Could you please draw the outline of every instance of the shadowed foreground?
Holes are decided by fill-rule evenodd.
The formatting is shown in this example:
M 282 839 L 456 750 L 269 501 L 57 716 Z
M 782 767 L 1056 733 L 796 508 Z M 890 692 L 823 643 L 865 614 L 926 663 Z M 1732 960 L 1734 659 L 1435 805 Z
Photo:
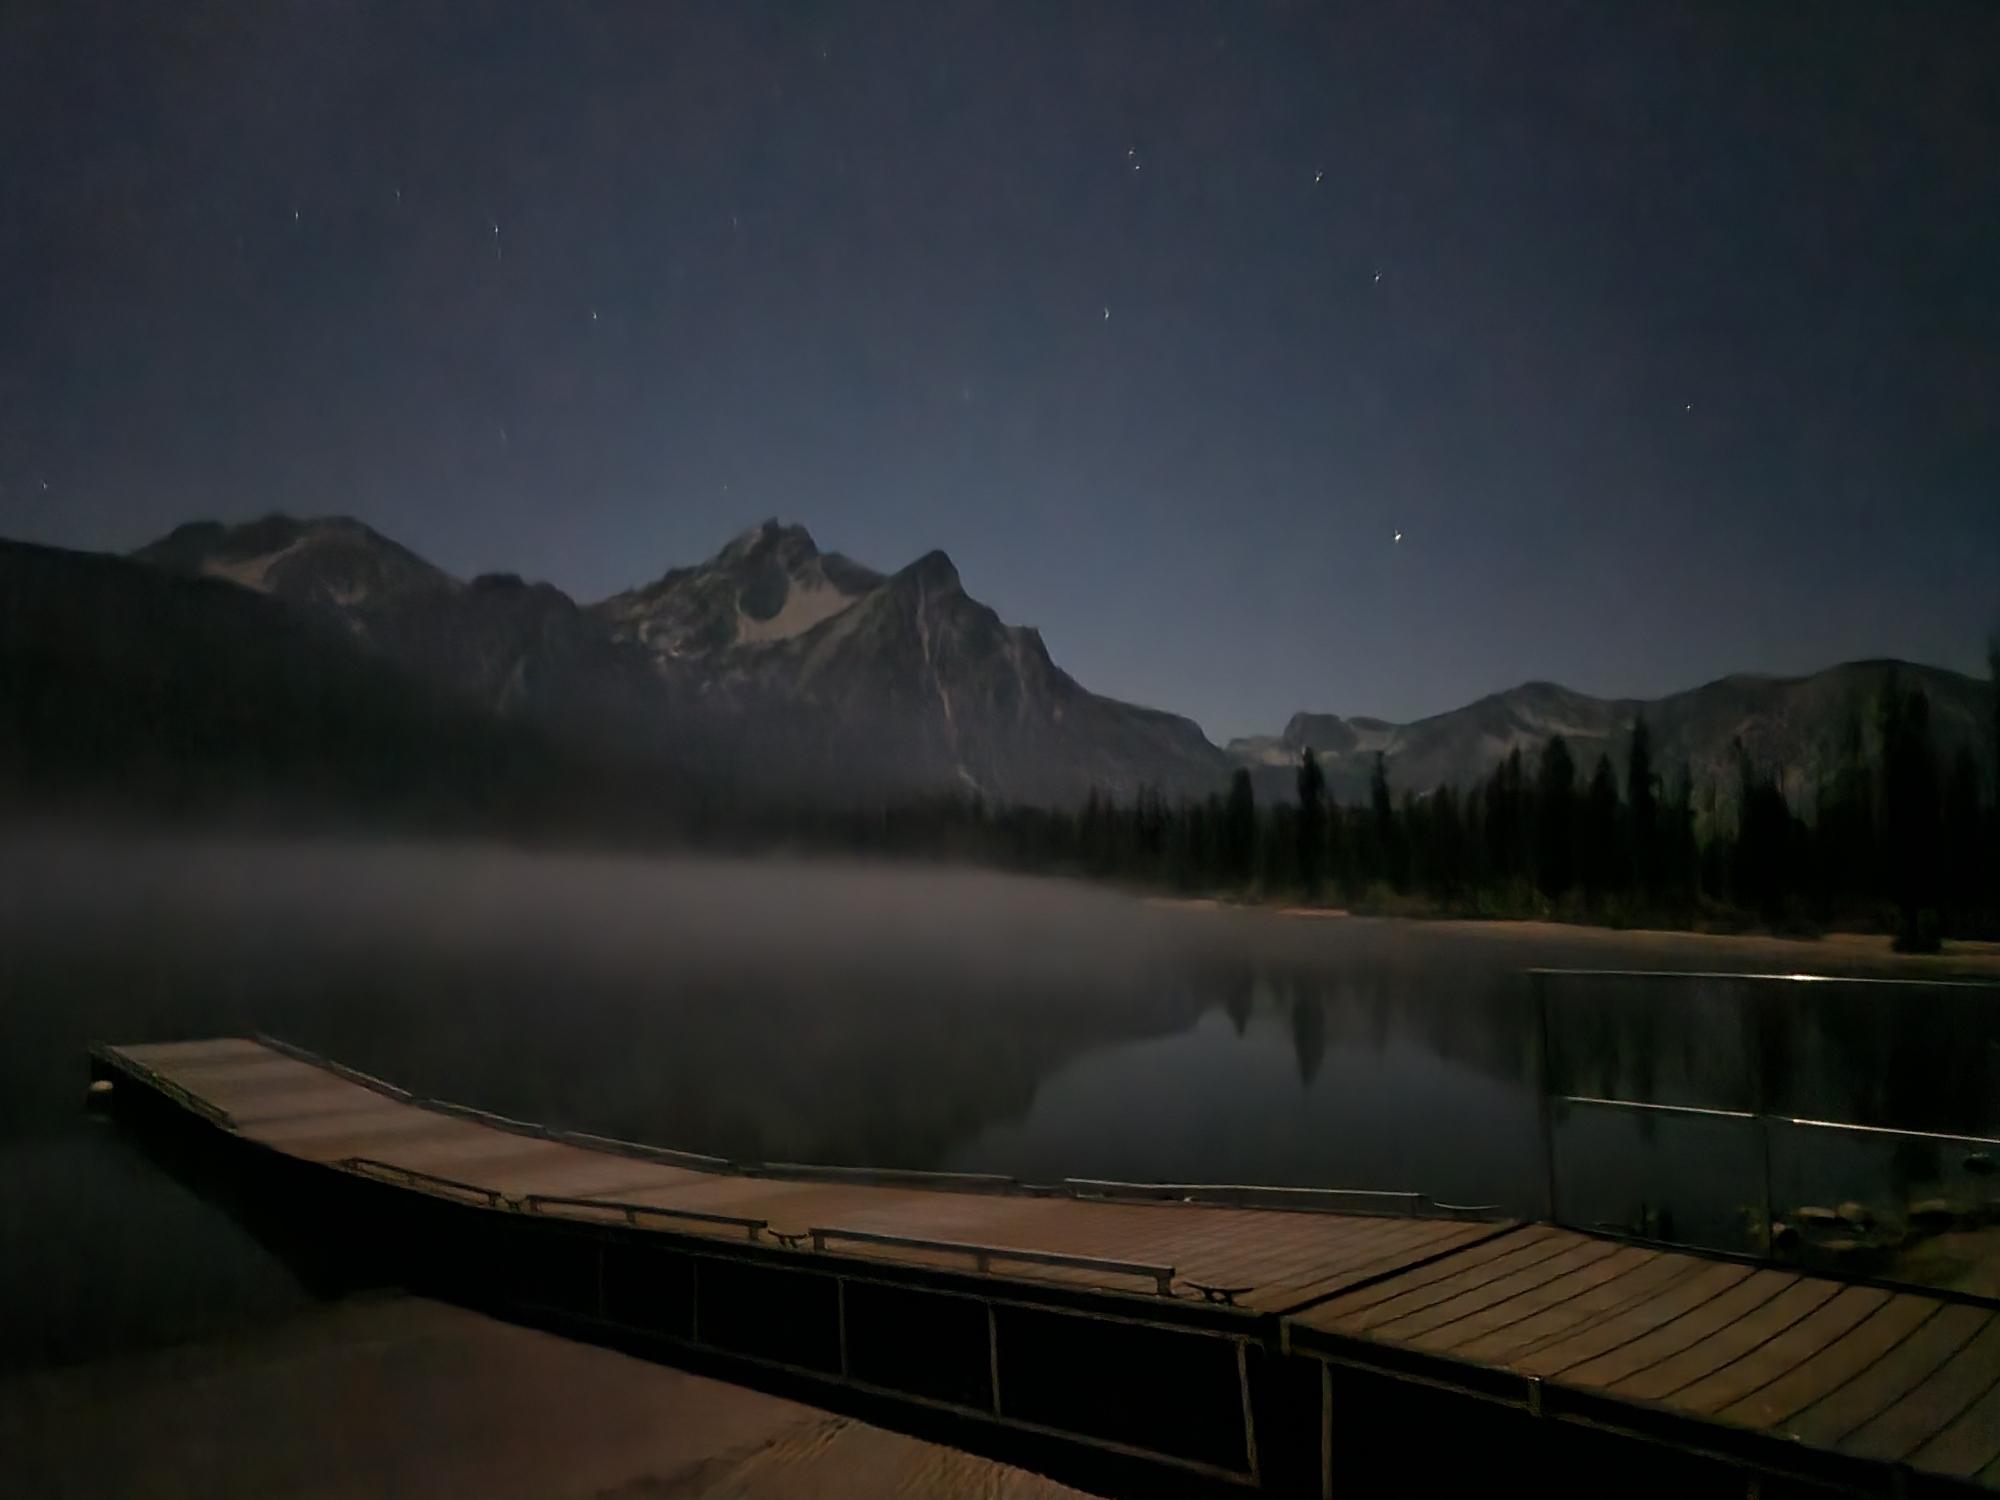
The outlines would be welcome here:
M 376 1497 L 458 1495 L 664 1500 L 668 1497 L 843 1497 L 976 1495 L 991 1500 L 1055 1500 L 1078 1492 L 1023 1471 L 787 1401 L 418 1298 L 366 1298 L 323 1308 L 256 1335 L 42 1372 L 0 1384 L 0 1451 L 9 1455 L 2 1490 L 41 1497 Z

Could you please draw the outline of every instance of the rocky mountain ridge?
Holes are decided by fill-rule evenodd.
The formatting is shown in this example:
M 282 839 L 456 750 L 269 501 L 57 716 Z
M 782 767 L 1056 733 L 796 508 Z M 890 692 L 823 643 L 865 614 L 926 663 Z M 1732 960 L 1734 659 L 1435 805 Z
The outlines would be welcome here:
M 1300 751 L 1313 747 L 1341 801 L 1365 797 L 1378 752 L 1394 789 L 1418 792 L 1481 780 L 1515 748 L 1531 758 L 1559 732 L 1585 770 L 1603 753 L 1622 769 L 1634 717 L 1646 716 L 1662 774 L 1688 773 L 1696 786 L 1734 787 L 1737 742 L 1802 805 L 1838 764 L 1873 754 L 1874 710 L 1890 671 L 1926 689 L 1936 738 L 1947 754 L 1965 744 L 1990 757 L 1990 686 L 1961 674 L 1907 663 L 1853 662 L 1795 679 L 1741 673 L 1658 699 L 1600 698 L 1538 680 L 1411 723 L 1301 711 L 1279 733 L 1213 746 L 1190 719 L 1093 694 L 1055 664 L 1038 631 L 1009 624 L 967 592 L 949 556 L 936 550 L 889 574 L 819 548 L 805 528 L 769 520 L 740 533 L 710 558 L 589 606 L 509 574 L 460 581 L 358 520 L 270 517 L 236 526 L 192 522 L 138 552 L 138 559 L 175 572 L 230 581 L 339 628 L 440 688 L 593 749 L 608 743 L 756 796 L 816 801 L 972 792 L 994 801 L 1076 805 L 1094 790 L 1125 800 L 1149 785 L 1171 798 L 1219 792 L 1235 767 L 1250 769 L 1261 800 L 1290 798 Z

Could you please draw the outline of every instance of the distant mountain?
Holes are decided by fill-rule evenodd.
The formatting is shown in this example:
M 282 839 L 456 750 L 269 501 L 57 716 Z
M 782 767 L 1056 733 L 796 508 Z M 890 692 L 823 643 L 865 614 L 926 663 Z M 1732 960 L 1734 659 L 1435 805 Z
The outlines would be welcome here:
M 503 724 L 471 703 L 422 683 L 354 640 L 232 582 L 180 576 L 114 557 L 0 541 L 0 798 L 25 798 L 30 806 L 81 799 L 94 805 L 211 812 L 284 806 L 296 812 L 373 810 L 403 823 L 531 827 L 603 779 L 525 726 Z
M 504 717 L 531 720 L 554 734 L 594 748 L 611 740 L 654 753 L 673 743 L 679 682 L 661 673 L 645 653 L 615 641 L 601 623 L 557 589 L 508 574 L 485 575 L 464 583 L 358 521 L 343 517 L 304 520 L 273 516 L 239 526 L 192 522 L 134 553 L 135 558 L 180 574 L 231 582 L 275 599 L 306 619 L 337 626 L 420 678 Z
M 936 551 L 889 575 L 817 547 L 804 528 L 765 521 L 733 539 L 713 557 L 586 608 L 552 586 L 494 574 L 463 582 L 356 520 L 271 517 L 241 525 L 187 524 L 134 555 L 147 569 L 60 553 L 91 582 L 65 610 L 47 601 L 32 628 L 16 610 L 13 649 L 32 652 L 36 630 L 89 641 L 117 667 L 116 630 L 145 633 L 148 608 L 132 601 L 166 575 L 201 590 L 171 596 L 204 622 L 145 646 L 148 680 L 259 660 L 254 640 L 228 647 L 228 633 L 269 634 L 283 620 L 283 651 L 312 654 L 311 674 L 348 682 L 371 661 L 391 668 L 399 703 L 421 688 L 444 714 L 478 714 L 531 731 L 536 743 L 657 805 L 759 808 L 880 801 L 942 792 L 977 793 L 992 801 L 1074 806 L 1095 789 L 1123 800 L 1150 785 L 1170 798 L 1219 792 L 1234 766 L 1249 767 L 1262 801 L 1292 797 L 1298 752 L 1312 745 L 1343 801 L 1364 796 L 1378 750 L 1398 791 L 1478 781 L 1516 747 L 1532 758 L 1553 733 L 1567 737 L 1584 776 L 1600 752 L 1623 768 L 1632 718 L 1646 714 L 1663 776 L 1688 768 L 1697 785 L 1733 789 L 1735 740 L 1802 805 L 1854 748 L 1873 759 L 1876 703 L 1891 669 L 1928 692 L 1937 742 L 1991 752 L 1990 687 L 1956 673 L 1901 663 L 1857 662 L 1803 678 L 1734 676 L 1658 700 L 1602 699 L 1538 681 L 1414 723 L 1301 712 L 1278 735 L 1240 740 L 1219 751 L 1189 719 L 1093 694 L 1056 666 L 1037 631 L 1009 624 L 967 593 L 949 557 Z M 238 695 L 288 703 L 281 685 L 252 689 L 244 678 Z M 213 602 L 262 595 L 253 611 Z M 227 733 L 223 716 L 202 734 Z
M 1037 631 L 1009 625 L 966 593 L 951 559 L 936 550 L 889 577 L 836 554 L 821 554 L 804 528 L 768 521 L 740 535 L 705 565 L 672 571 L 652 585 L 609 599 L 596 608 L 620 639 L 643 645 L 665 669 L 692 670 L 710 726 L 726 726 L 739 770 L 757 780 L 786 779 L 814 798 L 849 791 L 872 796 L 912 789 L 973 791 L 995 800 L 1072 804 L 1097 789 L 1128 797 L 1148 783 L 1174 794 L 1206 795 L 1227 780 L 1228 762 L 1189 719 L 1093 695 L 1054 665 Z
M 1933 737 L 1947 755 L 1968 744 L 1988 756 L 1992 732 L 1991 685 L 1948 670 L 1902 662 L 1870 661 L 1845 664 L 1802 678 L 1740 674 L 1655 700 L 1597 698 L 1547 682 L 1531 682 L 1446 713 L 1406 724 L 1317 713 L 1296 713 L 1281 735 L 1233 740 L 1227 750 L 1239 764 L 1250 766 L 1265 794 L 1292 796 L 1291 776 L 1301 750 L 1313 747 L 1335 792 L 1346 801 L 1365 794 L 1378 750 L 1393 788 L 1423 792 L 1444 785 L 1464 786 L 1484 778 L 1516 747 L 1531 760 L 1551 735 L 1562 734 L 1586 777 L 1599 754 L 1610 754 L 1622 777 L 1632 723 L 1643 712 L 1652 736 L 1654 765 L 1670 777 L 1687 766 L 1697 787 L 1713 783 L 1727 793 L 1735 784 L 1734 742 L 1740 740 L 1756 766 L 1776 772 L 1795 805 L 1810 806 L 1814 790 L 1856 747 L 1869 759 L 1876 754 L 1876 706 L 1891 671 L 1929 696 Z
M 1077 804 L 1094 789 L 1128 797 L 1148 783 L 1171 795 L 1206 795 L 1227 780 L 1229 760 L 1187 719 L 1093 695 L 1054 665 L 1036 631 L 1008 625 L 966 593 L 949 558 L 937 551 L 889 577 L 816 546 L 805 529 L 766 522 L 736 537 L 713 558 L 585 609 L 551 586 L 498 575 L 463 584 L 355 520 L 271 518 L 238 527 L 195 522 L 140 550 L 138 558 L 182 574 L 231 581 L 338 626 L 427 681 L 579 745 L 614 743 L 750 796 L 818 801 L 955 791 L 1006 801 Z

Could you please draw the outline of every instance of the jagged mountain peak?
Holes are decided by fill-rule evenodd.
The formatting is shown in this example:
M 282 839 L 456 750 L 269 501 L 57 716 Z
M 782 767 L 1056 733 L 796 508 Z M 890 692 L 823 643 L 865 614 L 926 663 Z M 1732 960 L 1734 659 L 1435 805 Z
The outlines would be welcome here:
M 940 549 L 934 549 L 924 554 L 894 576 L 896 580 L 903 580 L 923 586 L 926 590 L 954 590 L 963 592 L 962 583 L 957 568 L 946 552 Z
M 750 561 L 767 556 L 776 556 L 789 564 L 817 558 L 819 552 L 809 532 L 802 525 L 785 525 L 775 518 L 769 518 L 741 532 L 723 547 L 711 565 L 719 566 Z
M 797 637 L 843 611 L 881 582 L 881 576 L 836 553 L 822 555 L 804 526 L 784 525 L 773 517 L 739 533 L 706 563 L 671 570 L 650 584 L 605 599 L 596 609 L 618 638 L 642 644 L 658 661 L 701 660 Z
M 136 559 L 185 574 L 216 577 L 295 603 L 344 611 L 373 608 L 411 595 L 447 592 L 458 587 L 456 579 L 356 518 L 343 515 L 301 518 L 274 513 L 248 522 L 230 524 L 212 520 L 187 523 L 134 553 Z

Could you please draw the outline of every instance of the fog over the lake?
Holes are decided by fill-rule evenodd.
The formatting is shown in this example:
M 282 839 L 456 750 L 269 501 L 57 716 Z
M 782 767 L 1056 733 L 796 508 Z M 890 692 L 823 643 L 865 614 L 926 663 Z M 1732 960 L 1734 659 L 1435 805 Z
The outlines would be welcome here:
M 1583 930 L 1322 917 L 1140 898 L 1108 887 L 935 864 L 608 855 L 463 843 L 42 832 L 0 838 L 0 1154 L 14 1211 L 0 1225 L 0 1311 L 29 1363 L 226 1324 L 299 1295 L 287 1271 L 199 1193 L 81 1110 L 86 1045 L 269 1032 L 427 1094 L 550 1123 L 753 1161 L 976 1169 L 1047 1182 L 1068 1175 L 1159 1181 L 1255 1182 L 1408 1191 L 1533 1213 L 1540 1187 L 1529 965 L 1658 969 L 1853 967 L 1851 949 Z M 2000 1092 L 2000 1047 L 1983 1041 L 1984 992 L 1934 989 L 1893 1008 L 1865 987 L 1586 980 L 1566 991 L 1562 1061 L 1580 1092 L 1701 1099 L 1745 1088 L 1751 1010 L 1796 1043 L 1779 1103 L 1803 1113 L 1964 1130 L 1987 1127 Z M 1724 1159 L 1662 1132 L 1600 1143 L 1617 1181 L 1688 1201 Z

